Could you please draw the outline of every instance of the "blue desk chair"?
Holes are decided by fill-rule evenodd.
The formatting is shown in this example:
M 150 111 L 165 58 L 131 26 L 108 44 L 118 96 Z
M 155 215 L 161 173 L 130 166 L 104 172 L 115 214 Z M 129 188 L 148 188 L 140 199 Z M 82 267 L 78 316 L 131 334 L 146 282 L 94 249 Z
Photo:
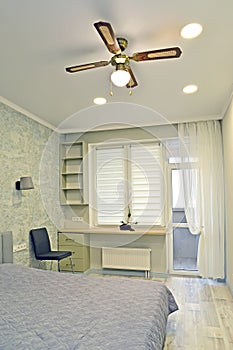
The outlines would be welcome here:
M 54 260 L 58 262 L 58 270 L 60 273 L 60 260 L 61 260 L 68 257 L 70 258 L 70 262 L 72 273 L 74 273 L 72 260 L 71 255 L 72 257 L 72 252 L 70 251 L 57 251 L 51 250 L 51 246 L 49 237 L 46 227 L 41 227 L 43 228 L 38 228 L 30 230 L 30 235 L 32 242 L 36 259 L 42 261 L 46 260 L 50 260 L 52 261 Z

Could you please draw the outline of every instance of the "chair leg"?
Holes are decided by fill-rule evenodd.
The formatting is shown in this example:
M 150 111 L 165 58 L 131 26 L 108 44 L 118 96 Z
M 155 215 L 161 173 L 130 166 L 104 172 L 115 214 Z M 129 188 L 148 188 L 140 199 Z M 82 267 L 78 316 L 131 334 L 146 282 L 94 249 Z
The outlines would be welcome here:
M 74 273 L 73 264 L 71 256 L 70 259 L 70 263 L 72 271 L 72 273 Z
M 50 270 L 52 270 L 53 263 L 52 259 L 50 265 Z
M 60 273 L 60 261 L 58 259 L 58 270 Z

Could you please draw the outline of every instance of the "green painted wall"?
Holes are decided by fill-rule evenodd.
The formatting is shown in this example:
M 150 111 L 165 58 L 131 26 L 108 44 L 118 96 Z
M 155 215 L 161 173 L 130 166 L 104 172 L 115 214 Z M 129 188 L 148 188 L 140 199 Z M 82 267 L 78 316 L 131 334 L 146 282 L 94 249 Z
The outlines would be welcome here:
M 12 231 L 13 235 L 14 245 L 21 243 L 26 243 L 27 249 L 21 252 L 14 253 L 14 262 L 29 265 L 29 230 L 34 227 L 46 226 L 51 234 L 53 244 L 56 244 L 55 225 L 50 221 L 41 198 L 40 187 L 40 178 L 41 158 L 47 144 L 49 138 L 54 135 L 52 144 L 50 142 L 50 153 L 54 156 L 49 160 L 51 164 L 46 164 L 48 170 L 47 177 L 58 177 L 56 167 L 51 166 L 52 162 L 56 162 L 58 145 L 58 137 L 53 131 L 9 107 L 0 102 L 0 161 L 1 171 L 0 180 L 1 196 L 0 207 L 1 231 Z M 32 176 L 34 186 L 34 190 L 22 191 L 15 190 L 15 182 L 22 176 Z M 48 199 L 49 202 L 53 203 L 53 194 Z

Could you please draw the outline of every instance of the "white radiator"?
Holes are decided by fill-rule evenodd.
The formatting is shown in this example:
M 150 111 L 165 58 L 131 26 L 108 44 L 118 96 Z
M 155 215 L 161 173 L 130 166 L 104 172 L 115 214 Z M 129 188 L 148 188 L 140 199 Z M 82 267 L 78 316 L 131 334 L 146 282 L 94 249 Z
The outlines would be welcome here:
M 102 247 L 102 268 L 118 269 L 135 270 L 141 270 L 145 271 L 146 277 L 149 277 L 149 272 L 151 269 L 151 248 L 118 248 Z

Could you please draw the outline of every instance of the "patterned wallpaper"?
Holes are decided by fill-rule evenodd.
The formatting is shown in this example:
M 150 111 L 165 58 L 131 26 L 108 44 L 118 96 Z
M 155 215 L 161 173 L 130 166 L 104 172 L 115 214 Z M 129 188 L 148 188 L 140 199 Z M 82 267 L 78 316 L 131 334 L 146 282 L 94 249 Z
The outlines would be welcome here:
M 56 228 L 54 222 L 51 221 L 48 212 L 48 208 L 59 206 L 58 197 L 58 189 L 59 183 L 58 174 L 59 154 L 58 149 L 59 137 L 55 132 L 0 102 L 0 162 L 1 169 L 0 184 L 1 198 L 0 205 L 1 231 L 12 231 L 13 235 L 14 245 L 25 243 L 28 248 L 20 252 L 14 253 L 14 262 L 27 265 L 34 259 L 31 259 L 31 251 L 29 239 L 29 230 L 34 227 L 47 226 L 52 241 L 52 245 L 56 248 Z M 31 176 L 35 187 L 33 190 L 21 191 L 15 190 L 15 182 L 22 176 Z M 46 200 L 46 210 L 41 195 L 41 180 L 45 185 L 52 177 L 54 185 L 48 188 Z M 42 155 L 46 164 L 41 164 Z

